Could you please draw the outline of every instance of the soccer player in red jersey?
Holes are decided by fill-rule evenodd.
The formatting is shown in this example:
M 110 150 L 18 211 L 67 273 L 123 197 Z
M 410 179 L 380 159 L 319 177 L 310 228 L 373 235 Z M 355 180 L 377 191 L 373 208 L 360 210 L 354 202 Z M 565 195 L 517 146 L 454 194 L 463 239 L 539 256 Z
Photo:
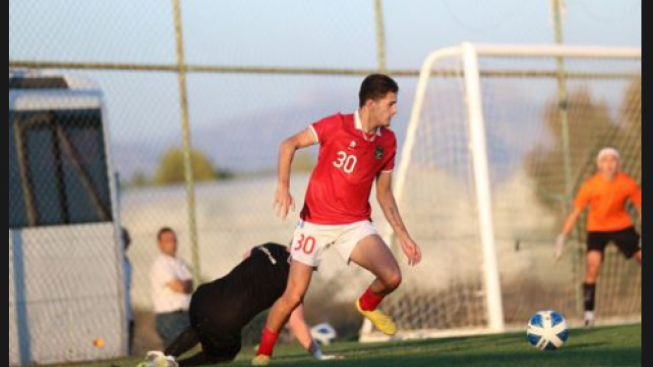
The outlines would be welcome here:
M 290 192 L 291 167 L 297 150 L 320 144 L 319 160 L 309 184 L 306 201 L 292 244 L 292 263 L 289 283 L 285 294 L 272 309 L 254 365 L 264 366 L 269 364 L 278 335 L 294 310 L 301 305 L 311 282 L 313 272 L 319 267 L 324 251 L 334 249 L 348 262 L 352 262 L 371 272 L 377 278 L 356 304 L 358 311 L 369 320 L 382 332 L 390 336 L 397 334 L 397 327 L 393 320 L 378 309 L 384 298 L 396 291 L 402 282 L 402 274 L 398 263 L 388 245 L 383 241 L 371 220 L 372 209 L 369 201 L 375 181 L 377 185 L 377 199 L 387 219 L 396 233 L 410 266 L 416 266 L 422 259 L 421 249 L 411 237 L 401 217 L 392 189 L 392 176 L 397 153 L 397 138 L 390 128 L 391 122 L 397 113 L 399 85 L 386 75 L 372 75 L 365 80 L 360 91 L 360 109 L 352 115 L 336 115 L 317 122 L 304 131 L 286 140 L 281 147 L 279 163 L 279 185 L 276 195 L 275 208 L 284 220 L 296 204 Z

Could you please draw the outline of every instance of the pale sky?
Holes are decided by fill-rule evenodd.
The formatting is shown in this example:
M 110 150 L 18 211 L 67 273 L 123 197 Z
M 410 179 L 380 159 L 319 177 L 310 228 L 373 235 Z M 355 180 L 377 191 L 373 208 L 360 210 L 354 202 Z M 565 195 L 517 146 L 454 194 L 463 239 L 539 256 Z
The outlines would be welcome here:
M 377 64 L 376 58 L 373 0 L 183 0 L 187 63 L 199 64 L 349 68 L 374 68 Z M 9 60 L 38 60 L 143 63 L 175 63 L 175 48 L 172 26 L 171 0 L 11 0 L 9 4 Z M 392 69 L 418 68 L 429 53 L 437 49 L 466 42 L 552 44 L 553 34 L 549 0 L 384 0 L 389 65 Z M 357 79 L 289 77 L 193 76 L 190 80 L 193 126 L 197 129 L 282 109 L 309 108 L 321 99 L 344 95 L 355 97 Z M 109 100 L 114 137 L 118 142 L 178 136 L 176 79 L 174 75 L 85 72 L 100 82 Z M 642 0 L 568 0 L 564 26 L 567 43 L 576 45 L 642 46 Z M 405 88 L 413 89 L 413 83 L 406 83 Z

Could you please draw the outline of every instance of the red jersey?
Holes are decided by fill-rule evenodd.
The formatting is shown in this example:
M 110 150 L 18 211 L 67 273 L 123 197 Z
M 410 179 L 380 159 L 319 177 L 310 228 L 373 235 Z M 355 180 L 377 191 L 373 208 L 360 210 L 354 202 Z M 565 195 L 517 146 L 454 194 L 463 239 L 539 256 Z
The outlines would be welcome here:
M 363 132 L 359 115 L 343 115 L 339 114 L 325 119 L 310 126 L 321 147 L 317 166 L 311 178 L 301 218 L 307 222 L 320 225 L 345 225 L 363 221 L 371 220 L 372 208 L 370 204 L 370 198 L 373 186 L 378 176 L 384 172 L 390 172 L 394 169 L 397 152 L 397 137 L 390 129 L 379 129 L 375 134 L 369 135 Z

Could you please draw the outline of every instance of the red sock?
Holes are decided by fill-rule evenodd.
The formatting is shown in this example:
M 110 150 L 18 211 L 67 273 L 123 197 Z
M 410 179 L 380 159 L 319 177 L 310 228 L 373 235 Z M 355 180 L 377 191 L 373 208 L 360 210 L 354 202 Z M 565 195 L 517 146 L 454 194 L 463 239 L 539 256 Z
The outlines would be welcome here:
M 265 356 L 271 357 L 275 346 L 279 337 L 279 334 L 274 333 L 270 331 L 266 328 L 263 333 L 261 343 L 257 355 L 258 356 L 264 355 Z
M 377 310 L 380 305 L 383 301 L 385 297 L 378 295 L 373 292 L 371 288 L 369 288 L 364 295 L 360 298 L 360 304 L 363 311 L 370 312 Z

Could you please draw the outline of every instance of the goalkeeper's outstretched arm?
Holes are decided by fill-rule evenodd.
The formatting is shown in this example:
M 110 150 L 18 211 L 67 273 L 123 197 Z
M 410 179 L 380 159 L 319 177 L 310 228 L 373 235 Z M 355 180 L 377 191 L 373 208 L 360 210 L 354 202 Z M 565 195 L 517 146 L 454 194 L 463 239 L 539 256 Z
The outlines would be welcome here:
M 300 343 L 311 356 L 318 360 L 333 360 L 339 357 L 324 355 L 318 343 L 313 338 L 309 327 L 305 319 L 304 305 L 300 305 L 292 314 L 289 324 L 291 330 Z
M 573 232 L 585 209 L 579 208 L 575 208 L 573 212 L 568 216 L 565 222 L 560 235 L 557 240 L 556 245 L 556 260 L 559 260 L 563 257 L 566 244 L 568 238 Z
M 565 238 L 570 236 L 574 230 L 583 213 L 583 209 L 576 208 L 569 216 L 565 222 L 561 233 Z

